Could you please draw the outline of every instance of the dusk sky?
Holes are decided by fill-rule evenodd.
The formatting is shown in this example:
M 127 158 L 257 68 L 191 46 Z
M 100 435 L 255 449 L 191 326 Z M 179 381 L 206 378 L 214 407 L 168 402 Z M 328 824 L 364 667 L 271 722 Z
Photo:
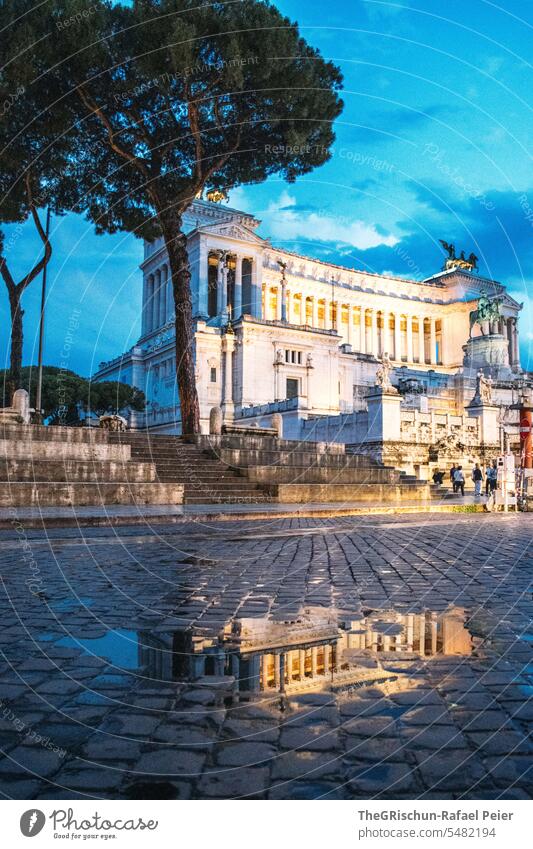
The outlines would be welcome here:
M 524 307 L 520 325 L 522 365 L 531 369 L 533 334 L 531 325 L 533 202 L 533 180 L 527 141 L 532 135 L 530 46 L 532 33 L 530 0 L 508 0 L 500 6 L 487 0 L 411 0 L 389 3 L 378 0 L 341 0 L 327 4 L 313 0 L 281 0 L 275 4 L 300 25 L 303 36 L 343 69 L 345 110 L 336 124 L 336 139 L 330 162 L 290 186 L 275 178 L 262 185 L 238 188 L 230 193 L 230 206 L 252 212 L 263 221 L 259 233 L 290 250 L 356 268 L 421 279 L 439 271 L 444 259 L 439 237 L 479 256 L 480 274 L 503 282 Z M 100 362 L 116 356 L 136 342 L 140 332 L 142 242 L 129 235 L 96 236 L 91 226 L 80 217 L 69 215 L 53 221 L 45 352 L 45 364 L 59 363 L 71 312 L 79 309 L 79 326 L 70 349 L 69 367 L 89 376 Z M 22 230 L 5 227 L 8 261 L 20 275 L 34 261 L 39 245 L 29 224 Z M 40 282 L 35 280 L 24 298 L 25 365 L 36 361 Z M 0 297 L 1 323 L 0 349 L 4 368 L 8 352 L 9 309 L 3 284 Z

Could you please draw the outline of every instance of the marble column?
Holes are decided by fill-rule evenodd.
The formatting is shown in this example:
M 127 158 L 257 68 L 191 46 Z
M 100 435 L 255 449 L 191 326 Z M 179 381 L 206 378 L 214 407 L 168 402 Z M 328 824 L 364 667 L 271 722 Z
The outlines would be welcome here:
M 279 691 L 284 694 L 286 689 L 285 685 L 286 665 L 286 656 L 283 652 L 279 655 L 280 661 L 279 667 L 280 681 L 280 686 Z
M 437 652 L 437 617 L 436 613 L 431 613 L 431 652 L 434 656 Z
M 361 353 L 366 353 L 366 312 L 363 306 L 360 309 L 360 323 L 359 328 L 360 334 L 359 345 L 359 349 Z
M 141 335 L 145 335 L 149 329 L 149 319 L 150 277 L 144 276 L 143 281 L 143 289 L 142 312 L 142 330 Z
M 208 318 L 208 254 L 207 243 L 205 239 L 201 237 L 199 248 L 198 265 L 198 294 L 197 315 L 202 318 Z M 168 306 L 167 308 L 167 317 L 168 315 Z M 168 301 L 168 293 L 167 295 L 167 303 Z
M 252 256 L 250 258 L 250 274 L 251 296 L 251 301 L 250 312 L 253 317 L 262 318 L 262 286 L 259 277 L 258 257 Z
M 518 323 L 516 318 L 514 318 L 512 324 L 512 341 L 513 363 L 515 365 L 520 365 L 519 342 L 518 327 Z
M 282 317 L 283 305 L 283 297 L 281 287 L 277 286 L 276 289 L 276 315 L 272 317 L 274 320 L 281 321 Z
M 377 326 L 377 313 L 374 308 L 371 313 L 371 353 L 375 356 L 379 355 L 378 354 Z
M 413 325 L 412 327 L 413 319 L 411 315 L 407 315 L 407 361 L 412 364 L 414 356 L 413 349 Z
M 217 316 L 222 316 L 225 314 L 227 303 L 227 293 L 226 282 L 225 265 L 224 267 L 225 260 L 225 256 L 220 256 L 218 261 L 217 272 Z
M 419 344 L 419 363 L 424 364 L 425 362 L 425 342 L 424 323 L 424 319 L 421 315 L 418 320 Z
M 347 343 L 351 345 L 353 336 L 353 315 L 352 306 L 348 304 L 348 313 L 347 336 Z
M 300 680 L 304 680 L 305 676 L 305 660 L 306 654 L 305 650 L 299 650 L 299 674 Z
M 280 309 L 278 306 L 279 320 L 283 321 L 287 321 L 287 284 L 284 274 L 282 277 L 280 290 L 278 288 L 278 296 L 281 289 L 281 302 Z
M 312 296 L 312 327 L 318 327 L 318 305 L 316 296 Z
M 156 329 L 159 325 L 159 307 L 160 285 L 160 281 L 161 275 L 159 270 L 155 272 L 154 279 L 154 286 L 152 302 L 152 329 Z
M 436 323 L 435 318 L 432 317 L 430 320 L 430 364 L 437 364 L 436 347 Z
M 421 656 L 425 656 L 425 624 L 426 620 L 425 618 L 425 614 L 421 614 L 419 617 L 420 641 L 419 649 Z
M 400 315 L 395 313 L 394 318 L 394 346 L 395 350 L 394 355 L 394 359 L 397 361 L 401 361 L 401 330 Z
M 268 655 L 264 654 L 261 659 L 261 671 L 262 687 L 263 691 L 268 691 L 268 667 L 267 656 Z
M 240 674 L 240 665 L 239 656 L 236 654 L 231 654 L 230 659 L 231 673 L 234 677 L 237 684 L 239 680 Z
M 233 388 L 233 380 L 232 376 L 233 368 L 233 354 L 235 342 L 233 334 L 224 334 L 222 341 L 222 350 L 224 354 L 225 369 L 224 370 L 223 395 L 222 411 L 224 420 L 232 420 L 234 415 Z
M 232 313 L 232 318 L 235 319 L 239 318 L 242 314 L 242 258 L 240 255 L 236 255 L 235 279 L 234 290 L 234 303 Z
M 413 652 L 414 634 L 414 614 L 407 614 L 406 638 L 407 648 L 409 652 Z
M 324 645 L 324 675 L 326 676 L 329 674 L 331 662 L 330 664 L 330 654 L 331 650 L 329 645 Z
M 279 654 L 275 654 L 274 659 L 274 684 L 275 690 L 279 692 L 281 687 L 281 682 L 280 661 L 281 657 Z
M 332 308 L 334 311 L 333 313 L 334 317 L 332 321 L 332 329 L 335 329 L 340 335 L 342 332 L 342 305 L 340 301 L 336 300 L 331 303 L 333 304 Z
M 166 267 L 165 265 L 161 271 L 160 278 L 160 291 L 159 314 L 159 325 L 161 326 L 165 324 L 166 320 L 166 293 L 167 289 L 166 284 Z
M 316 646 L 311 648 L 311 676 L 314 678 L 317 674 L 317 659 L 318 649 Z

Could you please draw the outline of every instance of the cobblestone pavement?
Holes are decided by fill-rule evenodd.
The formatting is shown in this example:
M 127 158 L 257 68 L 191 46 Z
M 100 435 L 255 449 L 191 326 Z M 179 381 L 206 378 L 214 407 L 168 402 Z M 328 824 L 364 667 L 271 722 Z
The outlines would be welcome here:
M 531 798 L 533 790 L 532 744 L 527 732 L 533 719 L 531 540 L 533 517 L 508 515 L 364 517 L 329 520 L 306 519 L 86 530 L 56 528 L 47 535 L 18 526 L 0 533 L 1 593 L 0 792 L 10 798 L 367 798 Z M 193 623 L 213 629 L 233 618 L 296 613 L 303 603 L 328 608 L 440 612 L 452 604 L 466 608 L 473 645 L 472 655 L 406 659 L 382 664 L 396 675 L 392 680 L 339 695 L 326 691 L 290 696 L 284 704 L 274 695 L 236 704 L 219 698 L 213 688 L 159 679 L 147 668 L 138 666 L 138 634 L 156 637 Z

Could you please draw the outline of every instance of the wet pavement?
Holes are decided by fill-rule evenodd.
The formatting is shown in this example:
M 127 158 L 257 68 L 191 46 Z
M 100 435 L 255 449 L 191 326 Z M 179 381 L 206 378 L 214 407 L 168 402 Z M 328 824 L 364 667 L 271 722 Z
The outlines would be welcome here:
M 9 798 L 470 798 L 527 799 L 533 796 L 533 725 L 532 517 L 526 515 L 419 515 L 204 523 L 108 529 L 55 528 L 46 534 L 19 526 L 0 532 L 0 561 L 2 566 L 0 692 L 0 793 Z

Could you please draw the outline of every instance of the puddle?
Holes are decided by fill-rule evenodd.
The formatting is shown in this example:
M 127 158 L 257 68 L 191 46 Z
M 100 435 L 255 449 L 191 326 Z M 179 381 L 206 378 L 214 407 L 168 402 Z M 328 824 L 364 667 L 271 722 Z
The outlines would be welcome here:
M 405 661 L 424 661 L 441 656 L 470 655 L 473 649 L 472 636 L 465 625 L 466 619 L 464 608 L 453 607 L 443 612 L 404 613 L 393 610 L 359 609 L 357 613 L 318 607 L 307 607 L 290 614 L 285 609 L 267 617 L 253 616 L 201 624 L 166 634 L 122 629 L 110 630 L 102 637 L 86 639 L 66 636 L 59 639 L 43 634 L 42 641 L 54 639 L 57 646 L 81 649 L 86 655 L 104 658 L 120 670 L 138 670 L 141 675 L 157 680 L 197 682 L 201 685 L 212 685 L 246 698 L 259 693 L 288 694 L 325 689 L 340 692 L 396 679 L 405 672 Z M 120 686 L 120 675 L 108 675 L 107 684 Z
M 139 634 L 139 661 L 149 676 L 169 680 L 198 681 L 205 685 L 233 686 L 241 695 L 259 693 L 292 693 L 326 689 L 340 691 L 396 678 L 403 672 L 395 662 L 418 661 L 443 656 L 471 655 L 473 648 L 472 636 L 465 626 L 466 617 L 464 609 L 455 606 L 443 612 L 403 613 L 392 610 L 366 610 L 355 615 L 348 612 L 310 606 L 289 616 L 286 611 L 265 617 L 252 617 L 229 620 L 222 626 L 193 627 L 165 635 Z
M 104 637 L 88 639 L 78 638 L 70 636 L 64 637 L 56 641 L 56 645 L 64 647 L 81 649 L 86 655 L 107 658 L 114 666 L 129 670 L 139 668 L 139 647 L 138 632 L 122 629 L 108 630 Z

